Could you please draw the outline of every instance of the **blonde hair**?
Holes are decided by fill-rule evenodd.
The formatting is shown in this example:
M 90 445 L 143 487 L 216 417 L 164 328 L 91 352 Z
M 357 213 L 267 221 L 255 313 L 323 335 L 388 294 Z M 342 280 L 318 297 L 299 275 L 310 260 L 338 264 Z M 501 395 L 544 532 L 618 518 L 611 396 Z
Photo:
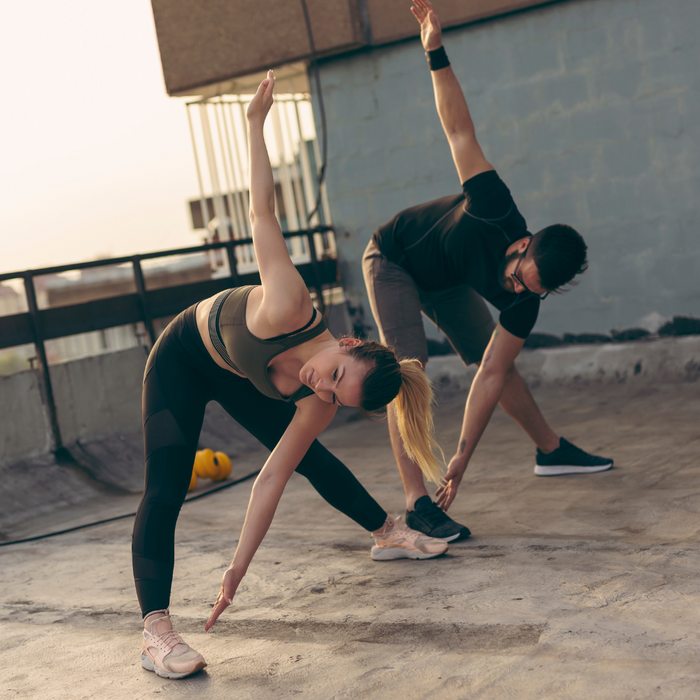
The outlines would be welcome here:
M 444 471 L 435 456 L 435 451 L 439 452 L 444 463 L 444 453 L 435 439 L 432 408 L 434 403 L 434 394 L 431 383 L 418 360 L 401 360 L 400 365 L 402 384 L 394 403 L 399 430 L 407 456 L 418 465 L 426 478 L 433 483 L 439 483 Z
M 398 360 L 392 349 L 375 341 L 365 341 L 347 351 L 350 356 L 371 366 L 363 382 L 360 406 L 367 412 L 376 412 L 393 401 L 400 434 L 407 456 L 418 465 L 426 478 L 437 484 L 442 476 L 442 469 L 433 451 L 438 451 L 444 461 L 444 454 L 434 437 L 432 408 L 434 403 L 434 396 L 431 383 L 425 374 L 419 359 Z

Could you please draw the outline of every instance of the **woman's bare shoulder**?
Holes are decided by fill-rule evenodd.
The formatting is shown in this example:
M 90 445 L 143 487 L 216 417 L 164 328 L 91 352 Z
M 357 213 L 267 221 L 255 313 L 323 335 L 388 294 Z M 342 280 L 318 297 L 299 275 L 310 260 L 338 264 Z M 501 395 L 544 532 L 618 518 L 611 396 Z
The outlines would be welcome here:
M 249 298 L 246 316 L 249 330 L 258 337 L 265 338 L 294 332 L 307 325 L 314 315 L 314 307 L 308 291 L 300 295 L 291 294 L 284 298 L 265 298 L 262 287 L 254 289 Z M 320 315 L 317 313 L 311 328 L 320 322 Z

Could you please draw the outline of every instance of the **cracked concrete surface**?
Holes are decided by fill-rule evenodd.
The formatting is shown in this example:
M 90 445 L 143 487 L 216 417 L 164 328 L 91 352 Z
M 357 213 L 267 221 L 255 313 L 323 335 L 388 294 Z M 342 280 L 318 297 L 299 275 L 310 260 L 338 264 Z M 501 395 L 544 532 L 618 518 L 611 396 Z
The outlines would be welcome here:
M 534 452 L 526 436 L 501 412 L 496 413 L 473 460 L 450 515 L 470 526 L 475 536 L 452 546 L 445 557 L 426 561 L 372 562 L 369 535 L 325 504 L 300 476 L 291 480 L 270 531 L 229 609 L 208 635 L 202 630 L 240 530 L 251 481 L 185 505 L 179 522 L 172 608 L 178 630 L 210 663 L 203 673 L 181 681 L 166 681 L 140 668 L 140 622 L 130 570 L 130 519 L 49 539 L 0 549 L 0 695 L 4 698 L 143 698 L 158 695 L 213 698 L 412 699 L 668 698 L 700 698 L 699 634 L 700 495 L 700 395 L 697 384 L 689 384 L 537 389 L 536 397 L 556 430 L 580 446 L 615 458 L 615 469 L 595 475 L 542 478 L 533 476 Z M 345 461 L 388 511 L 399 514 L 403 499 L 384 424 L 350 420 L 332 427 L 321 440 Z M 53 530 L 87 518 L 134 510 L 136 497 L 106 493 L 78 510 L 59 509 L 33 524 L 37 531 Z M 444 396 L 436 420 L 446 450 L 456 444 L 464 394 Z M 243 455 L 238 469 L 259 467 L 265 453 Z

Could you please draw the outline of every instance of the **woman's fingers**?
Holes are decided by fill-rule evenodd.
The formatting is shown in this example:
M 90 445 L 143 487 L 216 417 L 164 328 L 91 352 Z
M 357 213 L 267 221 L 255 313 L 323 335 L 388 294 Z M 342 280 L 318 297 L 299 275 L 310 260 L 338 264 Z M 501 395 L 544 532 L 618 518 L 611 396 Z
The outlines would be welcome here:
M 259 121 L 261 119 L 264 121 L 274 101 L 273 94 L 275 80 L 273 71 L 269 70 L 266 77 L 259 85 L 256 93 L 249 104 L 246 113 L 249 120 Z
M 222 590 L 219 595 L 215 604 L 205 625 L 205 631 L 208 631 L 215 623 L 221 614 L 229 605 L 229 601 L 225 597 Z
M 265 85 L 265 96 L 270 96 L 274 88 L 275 81 L 274 72 L 270 69 L 267 74 L 267 78 L 262 82 L 262 85 Z

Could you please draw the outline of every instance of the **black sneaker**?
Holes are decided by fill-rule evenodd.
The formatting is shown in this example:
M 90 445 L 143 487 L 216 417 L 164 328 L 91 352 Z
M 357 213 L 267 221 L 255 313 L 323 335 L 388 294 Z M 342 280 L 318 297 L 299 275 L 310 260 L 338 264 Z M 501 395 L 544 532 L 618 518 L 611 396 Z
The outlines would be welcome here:
M 613 460 L 589 454 L 561 437 L 559 448 L 548 454 L 544 453 L 537 449 L 536 465 L 534 470 L 536 475 L 543 476 L 550 476 L 583 473 L 590 473 L 603 471 L 609 469 L 613 466 Z
M 453 520 L 431 500 L 430 496 L 424 496 L 415 501 L 414 510 L 406 512 L 406 524 L 411 528 L 431 537 L 442 539 L 448 542 L 459 539 L 467 539 L 471 533 L 469 529 Z

